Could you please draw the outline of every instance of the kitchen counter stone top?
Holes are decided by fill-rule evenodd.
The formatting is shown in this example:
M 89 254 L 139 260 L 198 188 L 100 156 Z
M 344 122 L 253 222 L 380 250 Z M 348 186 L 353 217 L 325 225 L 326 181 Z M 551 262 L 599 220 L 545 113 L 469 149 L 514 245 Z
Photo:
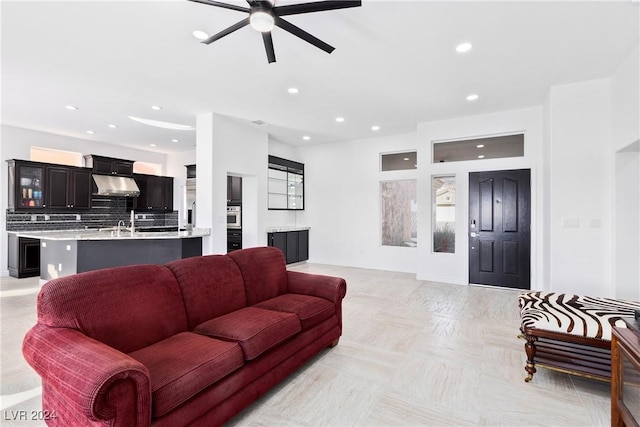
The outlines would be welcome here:
M 19 237 L 23 237 L 44 240 L 142 240 L 165 239 L 183 239 L 203 237 L 210 235 L 210 229 L 206 228 L 198 228 L 188 231 L 141 232 L 125 230 L 121 230 L 118 236 L 116 229 L 88 229 L 74 230 L 52 231 L 8 231 L 15 234 Z
M 303 226 L 276 226 L 272 227 L 267 227 L 266 230 L 267 233 L 284 232 L 295 231 L 299 231 L 310 230 L 311 227 Z

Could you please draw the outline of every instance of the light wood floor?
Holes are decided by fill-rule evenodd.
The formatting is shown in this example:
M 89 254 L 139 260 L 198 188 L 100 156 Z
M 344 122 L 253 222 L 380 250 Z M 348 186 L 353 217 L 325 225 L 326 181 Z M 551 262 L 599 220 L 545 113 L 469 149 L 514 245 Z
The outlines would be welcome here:
M 345 277 L 348 287 L 344 304 L 344 331 L 339 346 L 322 353 L 235 418 L 231 426 L 335 426 L 350 425 L 367 426 L 398 425 L 609 426 L 610 422 L 609 384 L 583 379 L 539 368 L 531 383 L 525 383 L 523 341 L 516 338 L 518 331 L 517 291 L 419 281 L 411 274 L 321 265 L 307 263 L 291 267 L 296 270 Z M 20 347 L 23 335 L 35 321 L 35 301 L 39 280 L 2 278 L 0 282 L 2 333 L 1 408 L 0 425 L 44 425 L 37 421 L 12 421 L 17 411 L 40 410 L 39 378 L 22 359 Z

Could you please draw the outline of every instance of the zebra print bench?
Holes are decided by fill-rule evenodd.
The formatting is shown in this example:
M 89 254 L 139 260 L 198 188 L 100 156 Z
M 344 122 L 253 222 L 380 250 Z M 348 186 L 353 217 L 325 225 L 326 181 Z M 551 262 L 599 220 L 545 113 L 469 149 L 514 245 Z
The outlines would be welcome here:
M 634 318 L 634 310 L 640 310 L 640 303 L 607 298 L 591 297 L 540 291 L 523 293 L 517 297 L 521 314 L 521 336 L 526 340 L 525 347 L 527 358 L 525 369 L 527 373 L 526 382 L 531 380 L 538 366 L 585 377 L 607 381 L 611 380 L 611 335 L 613 326 L 626 327 L 623 318 Z

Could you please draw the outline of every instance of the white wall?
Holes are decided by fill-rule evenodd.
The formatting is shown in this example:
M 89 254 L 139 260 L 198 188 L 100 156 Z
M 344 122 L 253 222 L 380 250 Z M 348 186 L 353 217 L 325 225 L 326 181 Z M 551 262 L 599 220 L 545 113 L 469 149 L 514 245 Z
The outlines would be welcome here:
M 205 113 L 197 116 L 196 135 L 197 198 L 198 202 L 196 206 L 198 226 L 211 228 L 211 236 L 203 240 L 203 254 L 226 253 L 227 232 L 226 219 L 227 175 L 243 176 L 243 247 L 261 246 L 266 245 L 267 183 L 268 133 L 241 124 L 236 121 L 211 113 Z
M 298 213 L 298 222 L 311 226 L 309 258 L 311 262 L 407 272 L 415 272 L 417 261 L 417 248 L 381 246 L 379 181 L 398 179 L 417 179 L 417 170 L 385 172 L 380 172 L 379 153 L 416 150 L 416 136 L 412 133 L 328 144 L 312 145 L 298 148 L 299 158 L 305 165 L 305 211 Z
M 419 211 L 418 216 L 418 226 L 419 244 L 417 272 L 418 279 L 461 284 L 468 284 L 469 271 L 468 266 L 468 180 L 469 172 L 492 170 L 523 169 L 531 169 L 531 288 L 543 288 L 541 280 L 543 269 L 541 249 L 543 216 L 541 199 L 542 181 L 541 167 L 542 161 L 542 108 L 531 108 L 455 119 L 421 123 L 418 127 L 418 163 L 419 167 L 418 196 Z M 432 164 L 432 143 L 450 140 L 466 139 L 515 133 L 525 133 L 525 157 L 442 163 Z M 454 254 L 442 253 L 433 253 L 432 248 L 431 181 L 433 175 L 456 175 L 456 249 Z
M 615 157 L 613 190 L 615 211 L 613 229 L 613 272 L 614 294 L 617 298 L 640 300 L 640 122 L 640 47 L 635 47 L 611 78 L 612 132 L 611 147 Z
M 553 290 L 596 296 L 609 296 L 613 293 L 611 277 L 612 227 L 612 171 L 613 157 L 610 150 L 611 142 L 611 79 L 601 79 L 592 81 L 551 87 L 548 106 L 551 125 L 548 146 L 551 163 L 550 167 L 551 193 L 545 195 L 545 203 L 550 203 L 550 285 Z M 568 224 L 573 221 L 579 222 L 576 228 Z
M 611 78 L 612 131 L 612 147 L 614 152 L 623 149 L 636 141 L 640 140 L 640 44 L 627 56 L 618 69 Z
M 7 204 L 7 179 L 8 173 L 6 160 L 11 159 L 29 160 L 31 146 L 35 146 L 54 149 L 100 155 L 131 160 L 137 160 L 160 164 L 165 168 L 166 164 L 166 155 L 162 154 L 88 140 L 80 139 L 10 126 L 2 125 L 0 129 L 0 212 L 2 212 L 2 219 L 0 223 L 0 275 L 8 275 L 7 256 L 6 214 Z

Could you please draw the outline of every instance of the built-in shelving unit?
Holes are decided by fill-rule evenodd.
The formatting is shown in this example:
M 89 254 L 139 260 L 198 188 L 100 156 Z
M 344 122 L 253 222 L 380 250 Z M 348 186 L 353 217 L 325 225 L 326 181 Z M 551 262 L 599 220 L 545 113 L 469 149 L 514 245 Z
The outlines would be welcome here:
M 271 210 L 304 210 L 304 164 L 285 159 L 274 156 L 269 156 L 268 171 L 268 208 Z

